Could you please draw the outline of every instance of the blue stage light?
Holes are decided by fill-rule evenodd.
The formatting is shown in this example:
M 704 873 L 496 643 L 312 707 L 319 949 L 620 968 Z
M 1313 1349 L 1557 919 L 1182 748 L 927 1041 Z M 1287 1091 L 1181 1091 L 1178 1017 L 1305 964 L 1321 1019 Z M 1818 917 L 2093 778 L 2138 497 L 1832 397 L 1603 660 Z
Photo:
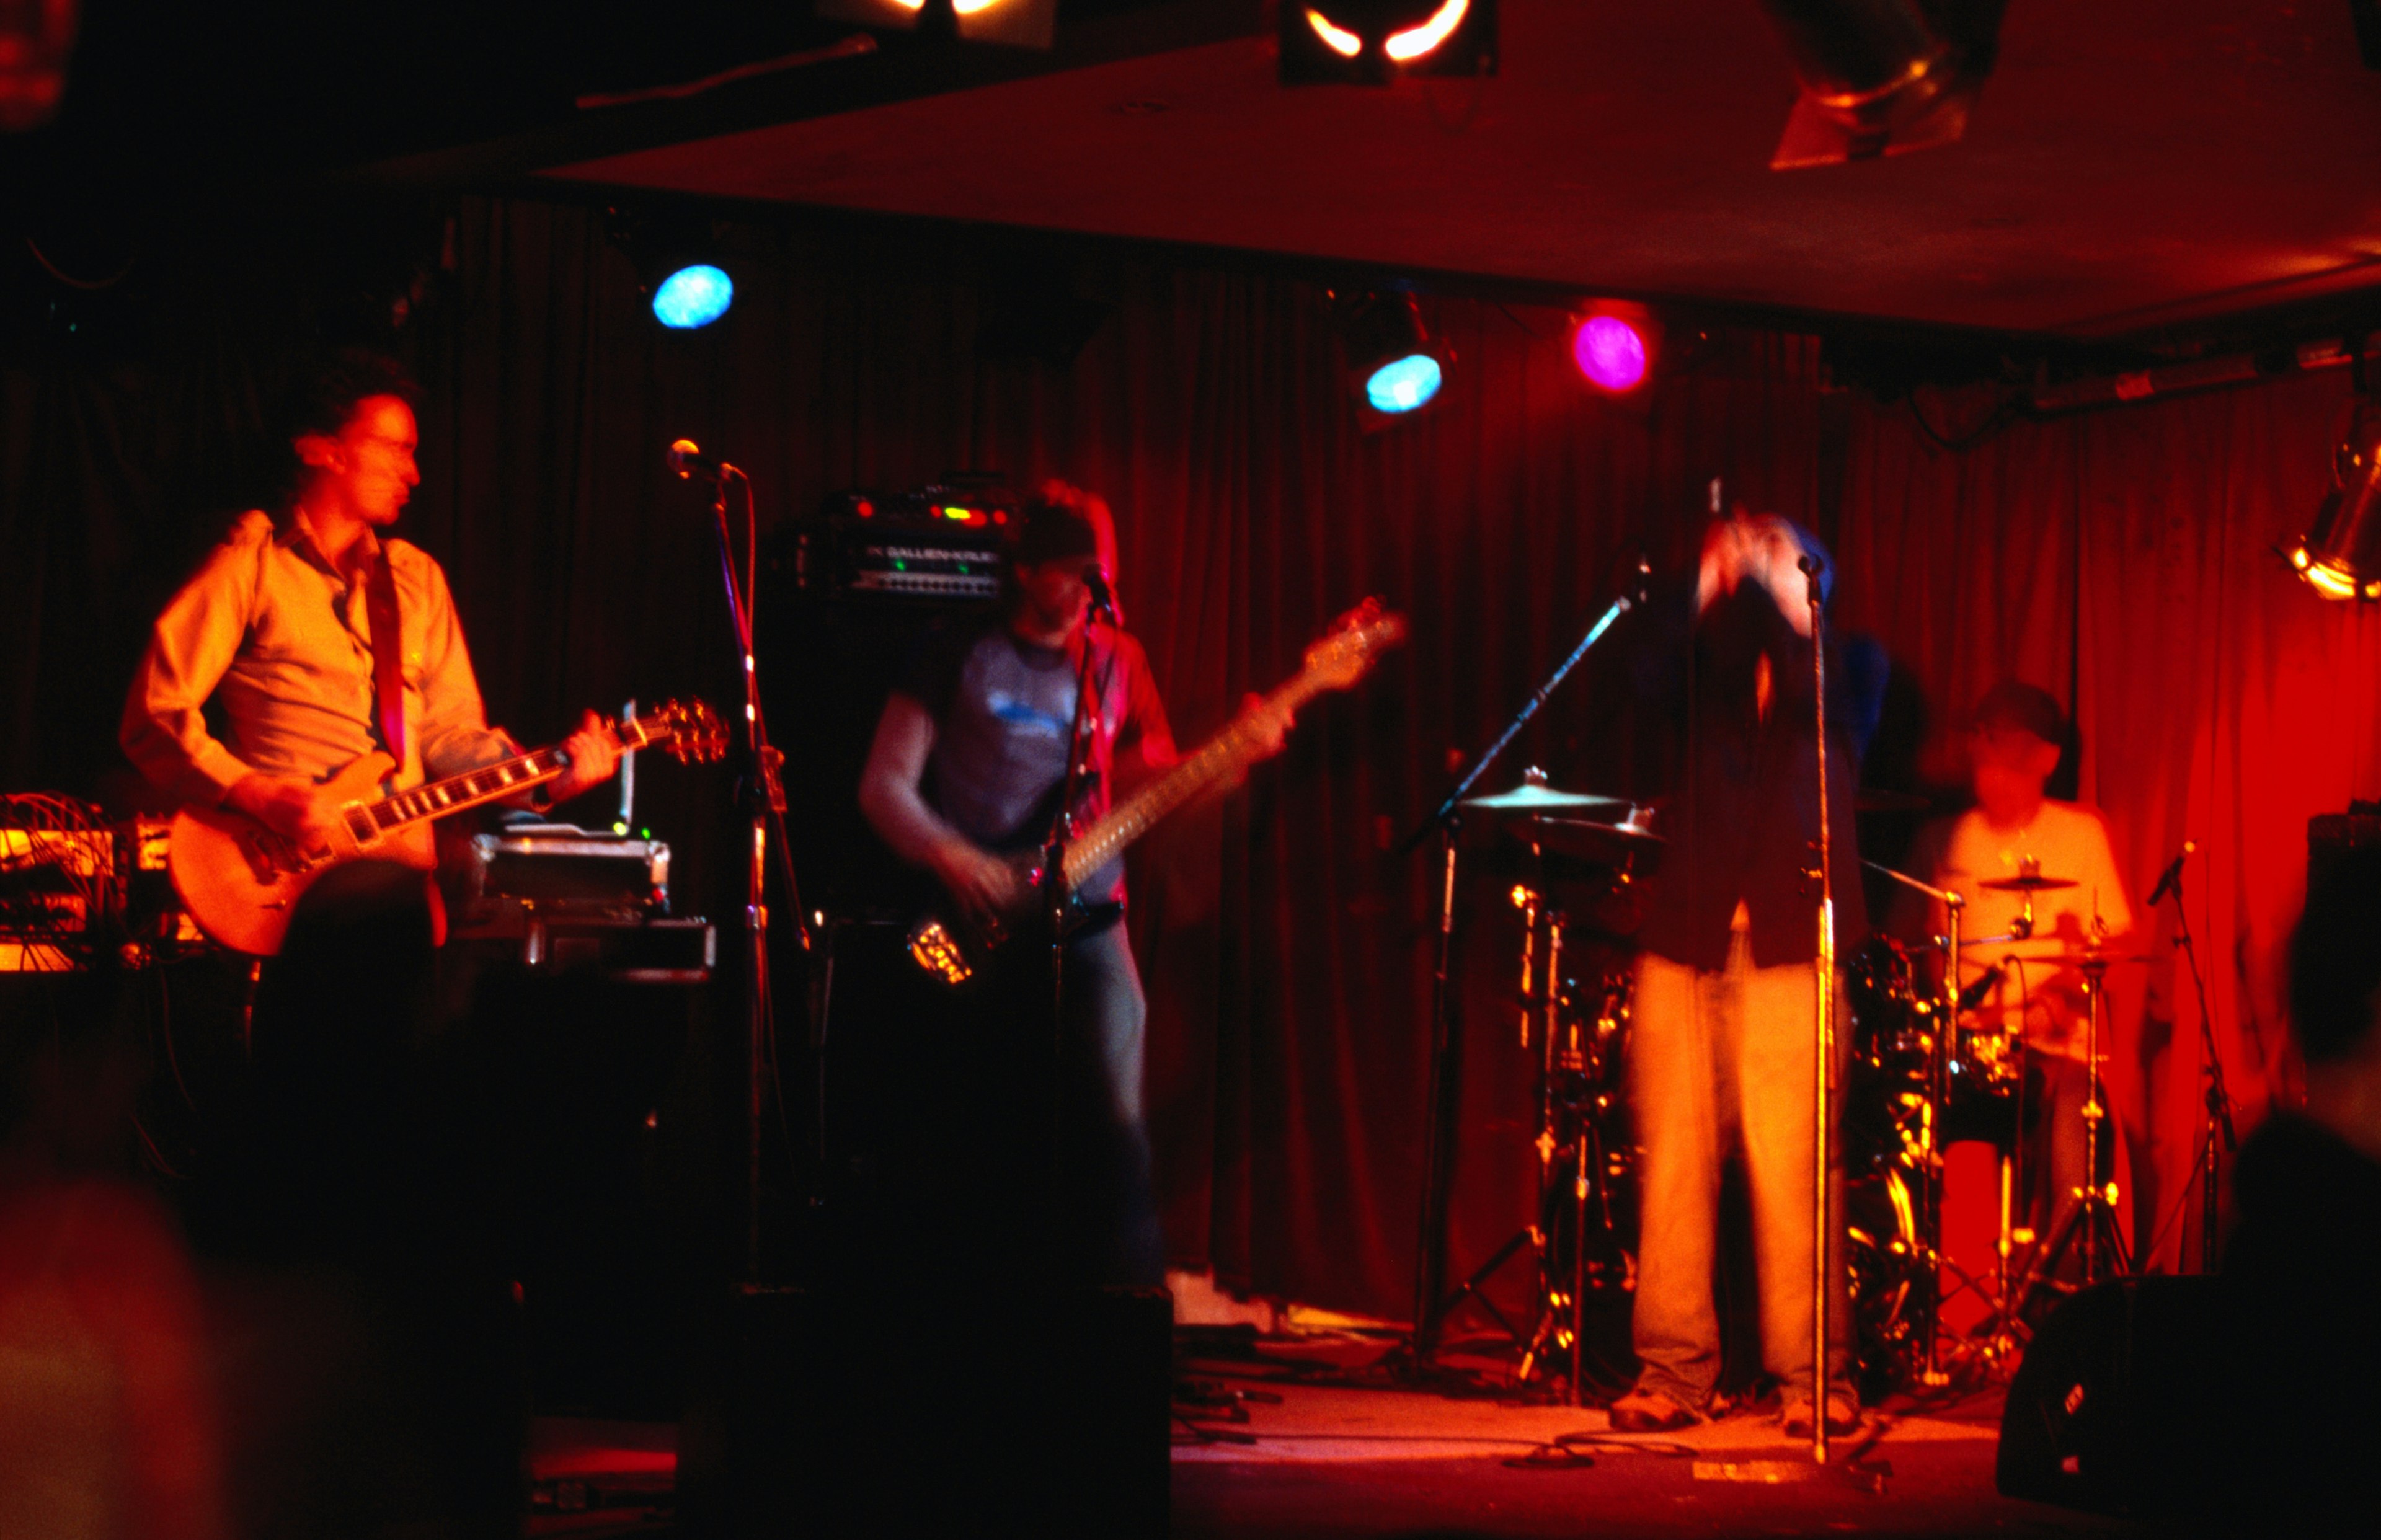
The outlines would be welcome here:
M 675 329 L 695 329 L 708 324 L 722 317 L 733 303 L 734 287 L 731 277 L 718 266 L 702 263 L 684 266 L 668 275 L 654 289 L 652 301 L 653 313 L 663 325 Z
M 1426 353 L 1414 353 L 1393 361 L 1374 370 L 1366 380 L 1366 397 L 1374 409 L 1384 413 L 1402 413 L 1419 409 L 1434 398 L 1441 386 L 1443 376 L 1440 362 Z

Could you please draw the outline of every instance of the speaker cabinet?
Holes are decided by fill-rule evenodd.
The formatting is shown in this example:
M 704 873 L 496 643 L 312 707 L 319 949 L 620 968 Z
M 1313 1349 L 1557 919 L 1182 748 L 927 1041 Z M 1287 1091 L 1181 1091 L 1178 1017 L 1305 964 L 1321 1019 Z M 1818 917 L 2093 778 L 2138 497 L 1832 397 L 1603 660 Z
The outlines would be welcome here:
M 2080 1291 L 2047 1316 L 2027 1351 L 2007 1397 L 1996 1462 L 1996 1485 L 2003 1494 L 2091 1511 L 2149 1516 L 2184 1512 L 2211 1479 L 2209 1367 L 2218 1326 L 2216 1280 L 2201 1277 L 2148 1277 L 2107 1281 Z
M 678 1511 L 689 1534 L 725 1537 L 1009 1533 L 1138 1540 L 1167 1534 L 1170 1499 L 1171 1298 L 1165 1290 L 951 1289 L 851 1293 L 780 1289 L 734 1296 L 719 1336 L 710 1392 L 691 1411 L 681 1430 Z

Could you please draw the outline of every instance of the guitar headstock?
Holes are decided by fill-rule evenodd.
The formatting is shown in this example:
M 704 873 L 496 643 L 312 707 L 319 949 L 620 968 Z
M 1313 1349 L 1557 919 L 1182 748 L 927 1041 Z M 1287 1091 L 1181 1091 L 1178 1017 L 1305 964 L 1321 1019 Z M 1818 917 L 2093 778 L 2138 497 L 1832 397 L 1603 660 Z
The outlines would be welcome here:
M 633 726 L 642 733 L 647 745 L 662 747 L 682 763 L 712 763 L 723 757 L 727 745 L 727 728 L 708 704 L 697 699 L 683 703 L 670 701 L 635 719 Z
M 1353 685 L 1368 672 L 1382 653 L 1402 642 L 1408 634 L 1408 621 L 1402 613 L 1386 610 L 1377 597 L 1369 597 L 1336 620 L 1329 631 L 1308 647 L 1304 654 L 1305 668 L 1324 688 L 1344 689 Z

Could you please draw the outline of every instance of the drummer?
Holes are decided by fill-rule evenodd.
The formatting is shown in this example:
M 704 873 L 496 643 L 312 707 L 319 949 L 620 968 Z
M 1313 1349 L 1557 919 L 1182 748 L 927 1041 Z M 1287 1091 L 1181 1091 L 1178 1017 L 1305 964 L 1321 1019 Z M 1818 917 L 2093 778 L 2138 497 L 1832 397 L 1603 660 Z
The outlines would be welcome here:
M 1997 1030 L 2007 1043 L 2022 1042 L 2024 1118 L 2019 1163 L 2026 1175 L 2026 1212 L 2037 1234 L 2057 1220 L 2070 1195 L 2083 1184 L 2086 1025 L 2089 1002 L 2084 978 L 2073 966 L 2030 960 L 2110 944 L 2131 930 L 2134 920 L 2101 816 L 2095 809 L 2046 797 L 2044 788 L 2059 764 L 2068 730 L 2054 698 L 2038 688 L 2012 680 L 1996 686 L 1977 704 L 1969 736 L 1975 806 L 1935 832 L 1934 884 L 1965 898 L 1960 978 L 1964 998 L 1977 1002 L 1962 1022 L 1972 1032 Z M 2030 874 L 2072 885 L 2029 890 L 1983 886 Z M 2111 1014 L 2104 1008 L 2098 1047 L 2104 1072 L 2110 1057 Z M 2118 1132 L 2113 1119 L 2103 1124 L 2102 1158 L 2104 1172 Z

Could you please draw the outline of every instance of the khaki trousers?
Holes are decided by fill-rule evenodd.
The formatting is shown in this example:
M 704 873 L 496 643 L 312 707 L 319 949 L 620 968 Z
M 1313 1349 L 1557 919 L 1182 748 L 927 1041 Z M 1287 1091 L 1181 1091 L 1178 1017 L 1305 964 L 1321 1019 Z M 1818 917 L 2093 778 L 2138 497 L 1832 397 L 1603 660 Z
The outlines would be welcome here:
M 1725 969 L 1710 973 L 1648 953 L 1640 959 L 1632 1010 L 1630 1074 L 1640 1147 L 1642 1229 L 1632 1337 L 1642 1365 L 1637 1387 L 1698 1410 L 1707 1405 L 1720 1373 L 1720 1331 L 1713 1293 L 1721 1172 L 1727 1156 L 1740 1151 L 1749 1182 L 1759 1290 L 1764 1367 L 1781 1381 L 1789 1400 L 1809 1392 L 1813 1352 L 1813 1080 L 1815 1002 L 1813 969 L 1807 964 L 1753 967 L 1747 932 L 1737 930 Z M 1850 1395 L 1850 1314 L 1843 1273 L 1840 1149 L 1832 1158 L 1835 1223 L 1829 1240 L 1829 1381 Z M 1837 1020 L 1838 1095 L 1850 1031 L 1840 1012 Z

